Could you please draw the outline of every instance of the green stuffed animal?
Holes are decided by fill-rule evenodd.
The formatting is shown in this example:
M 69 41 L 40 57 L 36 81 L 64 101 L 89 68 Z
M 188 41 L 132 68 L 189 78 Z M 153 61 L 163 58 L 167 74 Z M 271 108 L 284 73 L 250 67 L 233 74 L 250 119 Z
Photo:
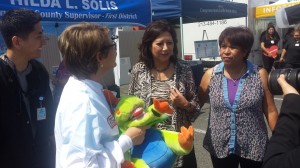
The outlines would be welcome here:
M 146 131 L 144 143 L 134 146 L 129 152 L 125 154 L 125 159 L 130 162 L 126 162 L 121 166 L 124 167 L 147 168 L 147 167 L 166 168 L 172 168 L 178 156 L 187 155 L 192 150 L 193 146 L 194 134 L 194 130 L 192 126 L 188 127 L 190 128 L 181 127 L 181 133 L 173 131 L 162 130 L 156 129 L 152 127 Z M 146 108 L 144 102 L 139 98 L 135 96 L 126 96 L 121 98 L 116 108 L 115 114 L 115 118 L 118 124 L 119 129 L 123 134 L 129 127 L 148 126 L 152 126 L 157 123 L 161 122 L 167 119 L 173 112 L 169 105 L 168 101 L 161 101 L 157 99 L 153 99 L 153 103 L 150 107 Z M 128 164 L 131 162 L 133 164 Z

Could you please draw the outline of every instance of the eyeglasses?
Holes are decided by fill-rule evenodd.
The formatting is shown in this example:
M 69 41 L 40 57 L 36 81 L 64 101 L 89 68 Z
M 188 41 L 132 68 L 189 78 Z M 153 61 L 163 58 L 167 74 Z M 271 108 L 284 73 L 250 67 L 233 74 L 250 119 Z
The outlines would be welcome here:
M 111 39 L 114 40 L 118 39 L 119 38 L 118 35 L 111 35 Z
M 115 41 L 113 41 L 112 44 L 104 46 L 103 48 L 102 46 L 102 50 L 106 50 L 112 47 L 114 47 L 114 48 L 116 51 L 117 47 L 116 45 L 117 45 Z

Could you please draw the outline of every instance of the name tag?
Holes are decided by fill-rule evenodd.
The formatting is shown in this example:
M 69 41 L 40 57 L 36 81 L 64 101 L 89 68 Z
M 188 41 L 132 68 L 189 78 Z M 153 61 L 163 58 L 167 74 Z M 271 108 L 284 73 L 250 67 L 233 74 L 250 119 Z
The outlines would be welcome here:
M 46 118 L 46 111 L 45 107 L 41 107 L 43 108 L 37 108 L 37 119 L 38 121 L 43 120 L 47 119 Z
M 297 43 L 294 45 L 298 47 L 299 45 L 299 43 Z

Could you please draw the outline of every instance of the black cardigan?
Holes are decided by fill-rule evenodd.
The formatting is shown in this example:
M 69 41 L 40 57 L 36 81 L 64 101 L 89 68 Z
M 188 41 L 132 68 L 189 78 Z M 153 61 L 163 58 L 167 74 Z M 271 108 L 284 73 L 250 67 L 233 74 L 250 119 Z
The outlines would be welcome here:
M 17 78 L 12 68 L 5 61 L 0 58 L 0 135 L 0 147 L 2 155 L 0 158 L 0 167 L 15 168 L 47 168 L 54 167 L 54 148 L 50 146 L 50 138 L 54 133 L 54 121 L 53 100 L 49 84 L 49 77 L 48 73 L 43 65 L 35 60 L 31 60 L 32 70 L 26 77 L 28 85 L 28 90 L 26 94 L 28 98 L 29 102 L 31 118 L 33 120 L 29 120 L 28 113 L 24 101 L 21 89 Z M 43 105 L 46 109 L 46 120 L 37 120 L 37 110 L 40 106 L 39 97 L 44 97 Z M 34 123 L 35 129 L 32 128 L 32 123 Z
M 295 94 L 289 94 L 284 97 L 284 99 L 281 107 L 281 111 L 275 128 L 273 134 L 267 147 L 267 151 L 266 151 L 263 164 L 263 168 L 300 168 L 300 96 Z

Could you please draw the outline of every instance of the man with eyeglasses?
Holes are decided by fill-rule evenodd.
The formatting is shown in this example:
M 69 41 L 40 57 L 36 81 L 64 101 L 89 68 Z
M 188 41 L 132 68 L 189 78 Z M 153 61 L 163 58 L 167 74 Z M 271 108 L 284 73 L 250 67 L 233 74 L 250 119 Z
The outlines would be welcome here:
M 0 149 L 3 154 L 0 158 L 1 167 L 10 168 L 54 168 L 55 162 L 54 120 L 53 100 L 49 85 L 49 76 L 47 71 L 44 66 L 35 59 L 41 56 L 42 48 L 46 43 L 41 24 L 41 16 L 37 13 L 31 10 L 25 9 L 14 9 L 6 12 L 1 21 L 1 33 L 8 49 L 5 54 L 0 57 L 0 130 L 1 134 L 0 143 Z

